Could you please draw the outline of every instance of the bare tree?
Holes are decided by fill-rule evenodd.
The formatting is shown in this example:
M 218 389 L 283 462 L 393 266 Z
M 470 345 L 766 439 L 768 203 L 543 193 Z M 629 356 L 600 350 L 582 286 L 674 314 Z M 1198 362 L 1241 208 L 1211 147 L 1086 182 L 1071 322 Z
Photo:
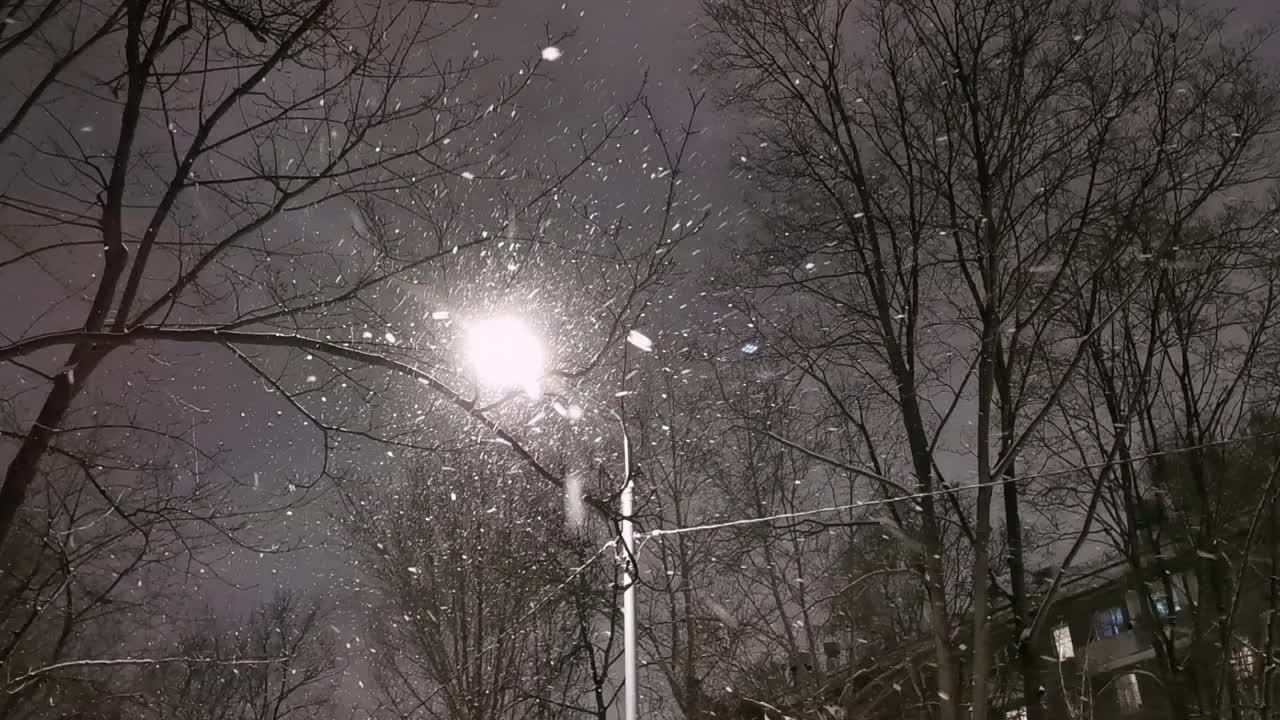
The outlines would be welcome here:
M 844 467 L 835 458 L 847 451 L 850 438 L 839 430 L 842 419 L 824 404 L 821 386 L 787 362 L 753 358 L 754 352 L 718 365 L 719 384 L 733 428 L 722 448 L 724 459 L 721 486 L 730 518 L 755 518 L 754 524 L 724 530 L 739 536 L 723 572 L 735 581 L 738 594 L 753 599 L 752 643 L 786 647 L 763 654 L 787 659 L 776 664 L 782 676 L 759 686 L 761 692 L 780 682 L 784 691 L 774 696 L 745 696 L 787 705 L 789 712 L 826 712 L 835 707 L 849 714 L 876 712 L 894 715 L 926 713 L 936 696 L 930 688 L 929 661 L 919 651 L 930 640 L 919 614 L 925 598 L 926 580 L 918 571 L 924 547 L 914 539 L 919 527 L 896 498 L 907 490 L 887 477 L 870 484 L 855 482 L 869 473 Z M 951 540 L 962 538 L 959 528 L 947 527 L 948 541 L 939 558 L 948 578 L 962 578 L 972 567 L 971 548 Z M 948 617 L 956 624 L 972 611 L 967 584 L 951 579 L 948 588 Z M 748 666 L 741 682 L 759 684 L 758 669 Z
M 117 649 L 113 655 L 51 663 L 8 678 L 6 691 L 38 683 L 43 690 L 39 705 L 22 707 L 8 717 L 171 717 L 205 720 L 239 718 L 257 720 L 331 716 L 331 705 L 341 674 L 331 637 L 323 625 L 324 612 L 318 604 L 304 605 L 293 596 L 281 593 L 251 612 L 246 618 L 206 617 L 197 627 L 183 631 L 171 645 L 161 640 L 128 655 Z M 118 637 L 110 640 L 120 648 L 128 647 L 127 639 Z M 234 630 L 225 626 L 228 620 L 234 622 Z
M 10 6 L 2 61 L 35 65 L 5 98 L 7 174 L 0 202 L 13 251 L 0 262 L 0 273 L 31 283 L 30 315 L 9 318 L 0 358 L 21 374 L 8 388 L 14 448 L 0 492 L 0 539 L 8 535 L 72 411 L 88 402 L 85 389 L 129 393 L 120 372 L 180 358 L 182 345 L 224 350 L 325 440 L 323 463 L 304 472 L 310 481 L 331 475 L 336 442 L 408 444 L 414 414 L 370 410 L 365 401 L 377 392 L 429 391 L 471 421 L 499 429 L 453 375 L 452 321 L 496 307 L 450 308 L 438 285 L 449 264 L 514 277 L 524 268 L 570 260 L 578 277 L 607 282 L 594 268 L 627 274 L 631 280 L 607 312 L 595 306 L 600 334 L 615 340 L 644 303 L 643 291 L 668 265 L 675 241 L 697 230 L 695 217 L 679 231 L 664 227 L 660 247 L 642 250 L 629 241 L 628 229 L 592 212 L 575 225 L 586 245 L 605 241 L 605 258 L 570 251 L 576 240 L 550 241 L 542 233 L 549 211 L 570 216 L 582 208 L 565 182 L 576 175 L 608 173 L 606 154 L 634 117 L 638 99 L 606 113 L 591 131 L 554 140 L 561 150 L 539 165 L 509 152 L 522 129 L 521 98 L 544 81 L 540 61 L 505 65 L 475 54 L 452 58 L 446 49 L 475 16 L 470 3 L 398 0 L 347 8 L 326 0 L 246 6 L 216 2 L 84 0 Z M 565 372 L 582 374 L 592 369 L 590 360 Z M 156 420 L 141 412 L 142 430 Z
M 256 499 L 251 510 L 244 505 L 240 485 L 217 471 L 219 457 L 206 455 L 195 462 L 172 453 L 172 437 L 117 447 L 63 445 L 45 466 L 45 479 L 11 537 L 13 550 L 0 578 L 0 605 L 3 609 L 4 642 L 0 647 L 0 662 L 8 672 L 0 707 L 6 717 L 25 717 L 65 695 L 68 684 L 41 668 L 68 667 L 91 675 L 96 663 L 137 653 L 151 657 L 156 649 L 142 640 L 166 634 L 165 612 L 189 589 L 220 583 L 221 561 L 236 546 L 271 552 L 288 548 L 263 541 L 253 524 L 259 512 L 282 512 L 305 505 L 307 493 Z M 83 432 L 101 441 L 112 436 L 110 427 Z M 152 449 L 148 463 L 138 464 L 141 451 Z M 76 682 L 92 687 L 93 681 L 77 676 Z
M 585 129 L 551 137 L 536 159 L 517 154 L 533 95 L 547 80 L 542 62 L 508 62 L 454 49 L 484 3 L 402 0 L 342 6 L 327 0 L 258 4 L 132 0 L 113 4 L 88 0 L 0 4 L 0 63 L 37 67 L 37 73 L 7 73 L 15 85 L 0 101 L 0 151 L 7 155 L 0 198 L 0 283 L 23 284 L 25 307 L 4 316 L 0 359 L 15 372 L 0 379 L 0 418 L 7 468 L 0 494 L 0 542 L 5 542 L 6 643 L 0 660 L 20 681 L 7 688 L 6 712 L 32 709 L 67 683 L 49 668 L 74 668 L 99 697 L 105 692 L 113 637 L 135 628 L 153 638 L 162 582 L 187 577 L 173 569 L 209 568 L 232 547 L 270 553 L 291 547 L 279 520 L 344 473 L 349 461 L 430 453 L 457 441 L 458 433 L 425 433 L 428 422 L 448 415 L 466 447 L 493 438 L 548 487 L 563 489 L 565 474 L 537 426 L 539 409 L 510 396 L 486 398 L 456 356 L 455 342 L 471 317 L 523 309 L 560 351 L 547 375 L 548 398 L 591 394 L 597 373 L 608 376 L 617 344 L 643 316 L 673 267 L 676 248 L 700 231 L 706 212 L 685 205 L 681 173 L 693 125 L 667 129 L 638 92 Z M 435 675 L 454 706 L 480 715 L 520 708 L 534 718 L 566 714 L 570 704 L 603 718 L 614 703 L 615 612 L 607 578 L 582 576 L 535 641 L 524 635 L 522 598 L 512 595 L 499 616 L 520 634 L 525 661 L 541 648 L 566 653 L 544 687 L 516 682 L 496 707 Z M 265 430 L 317 437 L 315 459 L 262 479 L 195 437 L 204 410 L 180 397 L 216 354 L 238 366 L 225 379 L 248 387 L 277 413 Z M 615 173 L 636 129 L 654 136 L 653 213 L 629 219 L 590 195 L 591 183 Z M 246 706 L 211 669 L 188 673 L 190 696 L 170 697 L 176 715 L 208 700 L 214 713 L 311 712 L 291 704 Z M 527 579 L 509 563 L 500 579 L 545 588 L 552 565 Z M 604 488 L 584 499 L 602 518 L 615 515 Z M 547 563 L 583 549 L 569 541 L 546 551 Z M 538 294 L 557 285 L 570 289 L 562 299 Z M 485 654 L 464 642 L 467 662 Z M 245 396 L 243 418 L 261 405 Z M 85 452 L 91 438 L 110 453 Z M 138 624 L 116 620 L 126 606 Z M 486 589 L 506 589 L 492 574 Z
M 307 603 L 288 593 L 275 595 L 232 629 L 222 627 L 217 618 L 206 627 L 183 635 L 174 654 L 194 660 L 160 665 L 155 671 L 144 670 L 139 680 L 145 688 L 139 700 L 156 716 L 200 720 L 219 718 L 240 718 L 246 720 L 273 720 L 332 717 L 342 666 L 328 622 L 329 614 L 318 602 Z
M 789 683 L 820 684 L 825 675 L 825 645 L 834 639 L 835 624 L 828 593 L 842 584 L 838 571 L 841 546 L 858 527 L 878 524 L 866 514 L 853 511 L 822 517 L 806 517 L 796 520 L 768 520 L 774 516 L 792 514 L 818 507 L 853 504 L 852 489 L 840 472 L 817 461 L 810 455 L 778 443 L 771 437 L 815 437 L 809 449 L 824 452 L 821 418 L 806 398 L 811 394 L 791 381 L 785 370 L 770 377 L 767 363 L 739 362 L 740 368 L 716 367 L 719 397 L 726 399 L 723 421 L 732 427 L 718 444 L 721 457 L 715 483 L 723 498 L 721 512 L 730 518 L 756 518 L 760 523 L 723 531 L 733 550 L 725 554 L 723 571 L 737 597 L 746 598 L 748 611 L 743 621 L 752 626 L 756 652 L 785 661 Z M 755 374 L 755 382 L 744 381 Z
M 541 692 L 531 694 L 530 698 L 540 703 L 548 716 L 559 715 L 561 710 L 592 716 L 598 720 L 605 720 L 616 711 L 619 696 L 623 688 L 617 680 L 617 665 L 622 660 L 621 575 L 619 562 L 602 567 L 596 563 L 596 551 L 577 541 L 563 544 L 571 565 L 569 586 L 565 588 L 567 611 L 572 613 L 572 625 L 577 633 L 576 653 L 565 659 L 567 680 L 559 688 L 560 698 L 545 698 Z
M 900 466 L 909 480 L 899 483 L 912 533 L 925 548 L 917 567 L 925 582 L 939 718 L 987 717 L 993 695 L 991 610 L 1006 602 L 1012 610 L 1023 700 L 1031 717 L 1040 717 L 1041 670 L 1032 645 L 1039 613 L 1026 590 L 1024 506 L 1018 463 L 1038 458 L 1027 445 L 1087 359 L 1089 341 L 1108 327 L 1133 297 L 1122 293 L 1115 304 L 1097 302 L 1113 267 L 1145 280 L 1156 270 L 1134 260 L 1151 211 L 1161 206 L 1172 229 L 1147 251 L 1161 258 L 1175 247 L 1179 232 L 1221 198 L 1273 177 L 1266 149 L 1276 126 L 1274 94 L 1255 56 L 1261 37 L 1229 43 L 1220 17 L 1179 4 L 1045 0 L 1041 2 L 800 2 L 763 0 L 739 3 L 707 3 L 705 72 L 723 81 L 722 102 L 752 119 L 740 156 L 743 171 L 759 187 L 768 236 L 741 246 L 740 299 L 766 346 L 821 386 L 855 442 L 844 465 L 875 484 Z M 972 605 L 965 653 L 957 653 L 942 551 L 949 527 L 972 546 Z M 969 506 L 950 491 L 956 466 L 970 471 L 976 500 Z M 1059 330 L 1069 310 L 1078 325 L 1070 337 Z
M 367 570 L 384 600 L 370 609 L 379 645 L 374 661 L 380 689 L 403 717 L 498 718 L 570 717 L 582 712 L 601 717 L 611 704 L 604 688 L 609 666 L 617 654 L 591 635 L 611 628 L 612 600 L 600 561 L 604 555 L 571 531 L 554 496 L 530 470 L 509 470 L 498 454 L 475 448 L 464 456 L 419 465 L 399 483 L 379 482 L 374 492 L 353 496 L 351 529 L 369 561 Z M 603 610 L 605 625 L 595 615 Z
M 645 542 L 637 558 L 641 640 L 658 675 L 648 688 L 656 708 L 661 698 L 670 697 L 680 718 L 710 718 L 720 688 L 729 681 L 738 652 L 738 642 L 744 634 L 734 618 L 742 615 L 741 598 L 735 595 L 716 566 L 734 555 L 724 536 L 690 536 L 678 534 L 667 537 L 660 535 Z M 660 349 L 653 358 L 645 358 L 625 407 L 628 429 L 635 447 L 634 468 L 638 499 L 637 520 L 642 529 L 657 531 L 686 527 L 726 516 L 730 511 L 714 481 L 723 459 L 720 442 L 725 425 L 717 410 L 715 396 L 697 352 L 680 340 L 681 346 Z M 659 338 L 659 345 L 678 336 Z
M 1053 487 L 1051 493 L 1085 518 L 1077 547 L 1089 532 L 1130 563 L 1140 625 L 1156 651 L 1176 713 L 1215 712 L 1236 718 L 1245 711 L 1235 674 L 1226 670 L 1241 635 L 1260 638 L 1262 631 L 1236 612 L 1241 602 L 1267 604 L 1252 595 L 1267 584 L 1254 574 L 1260 558 L 1267 558 L 1267 514 L 1272 501 L 1265 448 L 1274 430 L 1264 419 L 1274 415 L 1276 389 L 1258 360 L 1274 352 L 1276 316 L 1276 265 L 1268 246 L 1272 211 L 1236 205 L 1208 222 L 1182 229 L 1175 252 L 1149 260 L 1160 267 L 1116 325 L 1093 345 L 1080 388 L 1062 404 L 1060 418 L 1051 422 L 1060 457 L 1107 459 L 1084 472 L 1083 492 L 1067 483 Z M 1168 620 L 1167 598 L 1189 605 L 1176 628 Z M 1154 219 L 1149 231 L 1158 237 L 1168 230 L 1165 223 Z M 1124 278 L 1116 278 L 1111 294 L 1131 291 Z

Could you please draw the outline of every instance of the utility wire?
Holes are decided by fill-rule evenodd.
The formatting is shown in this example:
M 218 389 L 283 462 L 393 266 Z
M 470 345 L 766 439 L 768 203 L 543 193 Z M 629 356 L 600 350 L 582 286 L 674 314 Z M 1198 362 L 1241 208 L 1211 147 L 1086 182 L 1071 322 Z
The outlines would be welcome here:
M 641 544 L 636 548 L 637 555 L 648 539 L 671 535 L 675 535 L 768 523 L 848 510 L 866 508 L 1000 485 L 1009 480 L 1002 479 L 988 482 L 946 487 L 931 491 L 905 494 L 890 497 L 755 518 L 743 518 L 722 522 L 667 529 L 657 529 L 637 534 Z M 423 707 L 508 637 L 533 628 L 524 624 L 542 609 L 617 543 L 618 539 L 612 539 L 605 543 L 589 558 L 573 570 L 566 579 L 544 596 L 514 623 L 512 628 L 493 640 L 433 691 L 424 696 L 414 707 L 400 716 L 407 717 Z M 1129 458 L 1126 462 L 1144 460 L 1260 439 L 1280 436 L 1280 431 L 1272 431 L 1155 452 Z M 1012 481 L 1021 483 L 1105 467 L 1116 463 L 1102 462 L 1019 476 Z
M 933 490 L 788 513 L 784 513 L 763 517 L 745 518 L 693 526 L 652 530 L 639 534 L 644 538 L 684 534 L 760 524 L 856 509 L 862 509 L 944 495 L 951 493 L 1000 486 L 1010 480 L 1002 479 L 957 486 L 952 485 Z M 1269 431 L 1225 440 L 1215 441 L 1134 456 L 1124 461 L 1100 462 L 1056 470 L 1018 476 L 1011 481 L 1021 483 L 1105 467 L 1123 462 L 1139 461 L 1254 440 L 1280 436 L 1280 431 Z M 842 464 L 836 466 L 870 477 L 880 477 L 874 473 L 858 471 Z

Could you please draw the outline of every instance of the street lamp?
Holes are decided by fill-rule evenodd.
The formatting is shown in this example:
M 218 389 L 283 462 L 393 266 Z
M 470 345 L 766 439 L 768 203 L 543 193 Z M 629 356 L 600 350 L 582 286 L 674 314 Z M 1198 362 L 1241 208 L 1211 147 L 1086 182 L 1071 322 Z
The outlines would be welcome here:
M 500 315 L 471 322 L 465 328 L 465 351 L 479 382 L 498 390 L 520 389 L 536 399 L 540 394 L 540 382 L 545 370 L 545 354 L 540 340 L 526 323 L 513 315 Z
M 631 471 L 630 446 L 629 436 L 623 423 L 622 433 L 623 451 L 623 484 L 620 501 L 622 515 L 620 533 L 625 555 L 623 569 L 624 674 L 624 720 L 636 720 L 637 698 L 637 682 L 635 587 L 636 578 L 631 571 L 636 566 L 633 516 L 634 508 L 634 482 Z
M 527 324 L 514 316 L 502 315 L 471 322 L 465 329 L 465 350 L 478 382 L 496 389 L 522 389 L 531 397 L 540 397 L 540 382 L 545 370 L 545 353 L 541 342 Z M 625 555 L 623 574 L 624 670 L 624 720 L 635 720 L 637 707 L 635 581 L 632 570 L 635 554 L 633 515 L 634 482 L 631 476 L 630 441 L 624 424 L 622 431 L 624 463 L 621 496 L 621 540 Z M 628 337 L 631 343 L 646 349 L 638 340 Z M 647 344 L 648 339 L 638 335 Z

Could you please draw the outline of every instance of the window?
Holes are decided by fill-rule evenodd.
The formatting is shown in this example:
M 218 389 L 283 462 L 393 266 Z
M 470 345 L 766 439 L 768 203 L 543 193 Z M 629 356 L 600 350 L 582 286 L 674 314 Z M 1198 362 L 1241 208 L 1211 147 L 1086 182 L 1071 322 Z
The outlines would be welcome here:
M 1057 658 L 1061 660 L 1074 657 L 1074 647 L 1069 627 L 1064 624 L 1055 627 L 1053 632 L 1054 646 L 1055 644 Z
M 1257 670 L 1258 656 L 1246 641 L 1241 638 L 1237 638 L 1232 649 L 1232 665 L 1238 679 L 1247 679 L 1255 675 Z
M 1170 580 L 1171 593 L 1167 592 L 1164 582 L 1149 583 L 1147 588 L 1149 593 L 1156 618 L 1161 622 L 1167 623 L 1175 619 L 1184 608 L 1184 604 L 1181 591 Z
M 1117 637 L 1128 629 L 1127 615 L 1122 607 L 1111 607 L 1100 611 L 1094 617 L 1094 633 L 1097 638 L 1102 639 Z
M 1027 720 L 1028 716 L 1026 706 L 1019 706 L 1019 707 L 1008 710 L 1005 713 L 1006 720 Z
M 1134 712 L 1141 708 L 1142 702 L 1141 694 L 1136 674 L 1131 673 L 1118 676 L 1115 680 L 1117 695 L 1117 703 L 1124 712 Z

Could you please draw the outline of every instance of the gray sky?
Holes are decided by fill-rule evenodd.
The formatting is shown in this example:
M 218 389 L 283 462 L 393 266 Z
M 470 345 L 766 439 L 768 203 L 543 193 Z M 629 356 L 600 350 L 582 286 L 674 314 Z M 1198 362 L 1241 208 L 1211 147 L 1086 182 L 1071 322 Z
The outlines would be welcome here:
M 517 154 L 540 160 L 547 137 L 593 122 L 608 105 L 631 97 L 648 71 L 647 93 L 661 121 L 672 127 L 687 117 L 689 89 L 698 91 L 700 80 L 689 75 L 695 49 L 692 29 L 697 3 L 692 0 L 589 1 L 507 0 L 472 26 L 469 40 L 483 52 L 511 61 L 537 56 L 546 31 L 576 33 L 560 45 L 563 56 L 546 70 L 554 82 L 525 101 L 533 107 Z M 272 395 L 227 354 L 186 348 L 166 348 L 152 357 L 144 353 L 120 354 L 129 360 L 103 369 L 83 403 L 123 399 L 178 425 L 200 425 L 189 431 L 189 439 L 204 448 L 226 447 L 228 467 L 242 476 L 280 485 L 293 470 L 315 460 L 317 439 L 278 397 Z M 276 587 L 294 587 L 329 595 L 359 612 L 364 589 L 353 587 L 350 561 L 328 550 L 272 557 L 238 552 L 219 565 L 231 581 L 257 589 L 246 593 L 215 584 L 193 583 L 189 611 L 196 615 L 210 609 L 222 615 L 244 610 Z M 58 297 L 79 298 L 100 270 L 100 256 L 87 252 L 75 266 L 51 268 L 47 278 L 28 274 L 2 293 L 22 310 L 0 314 L 0 331 L 10 337 L 23 335 L 32 319 L 31 308 L 45 307 Z M 736 208 L 742 189 L 727 180 L 727 158 L 730 136 L 707 101 L 697 122 L 701 133 L 686 181 L 717 209 Z M 339 534 L 322 513 L 303 510 L 279 521 L 283 534 L 316 537 Z M 110 115 L 82 106 L 70 120 L 88 142 L 111 139 Z M 603 201 L 613 203 L 635 198 L 635 179 L 627 167 L 605 184 L 590 187 Z M 83 321 L 84 305 L 75 302 L 51 306 L 41 322 L 48 329 L 74 327 Z M 9 170 L 0 169 L 0 184 L 11 181 L 22 160 L 6 158 Z M 356 615 L 338 623 L 345 635 L 353 635 L 359 619 Z M 0 446 L 0 463 L 9 464 L 13 448 Z M 2 72 L 21 71 L 16 63 L 6 63 Z M 70 284 L 53 281 L 54 276 L 75 278 Z M 0 88 L 8 87 L 13 78 L 0 76 Z M 32 392 L 25 402 L 35 403 L 41 394 Z
M 475 26 L 470 39 L 484 52 L 504 56 L 519 52 L 536 53 L 548 24 L 553 32 L 576 30 L 576 35 L 559 46 L 564 55 L 549 71 L 555 83 L 543 96 L 549 105 L 533 114 L 526 145 L 516 150 L 536 158 L 543 140 L 563 126 L 575 127 L 597 116 L 606 102 L 617 102 L 635 91 L 645 70 L 649 71 L 649 96 L 668 125 L 682 120 L 688 111 L 687 91 L 699 91 L 702 80 L 691 75 L 696 47 L 692 26 L 696 19 L 696 0 L 506 0 L 498 10 L 488 14 Z M 209 422 L 196 441 L 213 444 L 224 442 L 235 451 L 234 465 L 245 471 L 270 475 L 284 472 L 313 452 L 302 432 L 277 432 L 276 423 L 297 423 L 278 400 L 262 392 L 230 358 L 205 356 L 192 352 L 168 370 L 173 382 L 165 389 L 153 389 L 158 408 L 180 418 L 183 414 Z M 278 584 L 317 590 L 347 588 L 347 598 L 359 599 L 361 591 L 350 586 L 349 565 L 341 558 L 324 552 L 269 558 L 241 557 L 228 568 L 237 581 L 267 589 Z M 729 150 L 734 128 L 707 102 L 697 123 L 702 132 L 696 146 L 699 155 L 687 179 L 709 204 L 728 217 L 739 215 L 743 188 L 729 178 Z M 1237 20 L 1243 28 L 1280 16 L 1275 0 L 1241 0 Z M 634 181 L 625 171 L 595 191 L 619 203 L 629 199 Z M 5 313 L 0 329 L 9 334 L 28 319 L 23 313 Z M 246 594 L 214 592 L 207 601 L 216 607 L 226 600 L 245 603 Z M 5 294 L 27 304 L 43 291 L 20 287 Z M 324 533 L 323 516 L 295 520 Z M 1272 43 L 1269 55 L 1280 59 L 1280 47 Z M 703 242 L 715 242 L 722 239 L 712 232 Z M 246 439 L 244 427 L 259 428 Z M 0 452 L 0 461 L 7 463 L 9 454 Z M 120 383 L 129 382 L 128 375 L 119 375 Z
M 525 101 L 548 103 L 528 116 L 524 145 L 514 151 L 538 160 L 546 138 L 594 121 L 608 103 L 619 103 L 634 94 L 648 71 L 647 93 L 663 123 L 671 127 L 687 118 L 690 91 L 699 92 L 702 80 L 689 74 L 696 48 L 693 31 L 697 3 L 692 0 L 585 1 L 508 0 L 474 26 L 470 39 L 481 51 L 512 60 L 518 51 L 536 55 L 549 24 L 552 33 L 574 30 L 574 36 L 561 44 L 562 58 L 547 69 L 553 84 Z M 257 473 L 266 482 L 282 483 L 281 477 L 316 459 L 316 438 L 279 398 L 272 395 L 226 354 L 191 351 L 165 370 L 171 381 L 153 392 L 156 411 L 203 424 L 192 437 L 204 446 L 225 445 L 231 453 L 228 464 L 247 477 Z M 262 557 L 240 550 L 218 565 L 227 578 L 251 591 L 204 583 L 191 612 L 244 610 L 277 587 L 293 587 L 327 596 L 338 602 L 343 612 L 336 624 L 357 654 L 362 646 L 356 638 L 367 596 L 349 559 L 336 548 Z M 720 212 L 738 215 L 743 188 L 728 178 L 728 152 L 733 136 L 708 99 L 699 112 L 695 157 L 686 180 L 702 196 L 697 205 L 711 204 Z M 299 511 L 280 521 L 282 534 L 340 541 L 341 531 L 318 509 Z M 624 168 L 607 183 L 590 189 L 609 205 L 636 198 L 633 168 Z M 105 393 L 132 391 L 110 381 Z M 714 242 L 719 237 L 709 233 L 702 242 Z M 689 322 L 684 318 L 671 318 L 673 323 Z

